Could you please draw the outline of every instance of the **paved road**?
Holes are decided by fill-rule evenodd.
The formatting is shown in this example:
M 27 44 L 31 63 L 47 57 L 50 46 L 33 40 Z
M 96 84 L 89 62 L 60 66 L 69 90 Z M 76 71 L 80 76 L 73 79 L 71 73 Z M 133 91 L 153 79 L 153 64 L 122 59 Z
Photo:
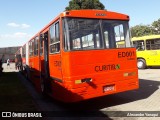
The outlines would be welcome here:
M 36 92 L 31 83 L 26 80 L 25 79 L 22 75 L 18 74 L 20 78 L 29 91 L 40 110 L 45 111 L 66 111 L 71 110 L 71 112 L 75 111 L 76 110 L 86 110 L 90 111 L 93 110 L 98 112 L 104 116 L 105 116 L 105 118 L 94 117 L 90 118 L 88 117 L 84 119 L 91 120 L 102 120 L 110 119 L 119 120 L 145 120 L 143 119 L 149 120 L 153 119 L 154 120 L 159 120 L 160 118 L 155 117 L 131 117 L 127 118 L 125 117 L 121 118 L 117 117 L 107 117 L 109 115 L 105 112 L 112 111 L 156 111 L 160 111 L 160 69 L 156 69 L 151 69 L 139 70 L 139 73 L 140 87 L 138 90 L 130 91 L 113 95 L 97 98 L 85 101 L 80 103 L 74 104 L 63 104 L 50 98 L 43 98 L 40 94 Z M 4 63 L 4 71 L 7 72 L 17 72 L 14 68 L 14 64 L 11 64 L 11 68 L 6 68 L 6 66 Z M 65 117 L 66 120 L 70 119 L 72 118 L 69 118 Z M 79 120 L 85 118 L 76 118 Z M 57 118 L 62 120 L 65 118 Z M 160 116 L 160 112 L 159 112 L 159 116 Z M 75 119 L 74 117 L 73 120 Z
M 139 70 L 139 78 L 142 79 L 151 80 L 155 81 L 159 81 L 160 83 L 160 68 L 151 68 L 153 69 L 149 69 Z

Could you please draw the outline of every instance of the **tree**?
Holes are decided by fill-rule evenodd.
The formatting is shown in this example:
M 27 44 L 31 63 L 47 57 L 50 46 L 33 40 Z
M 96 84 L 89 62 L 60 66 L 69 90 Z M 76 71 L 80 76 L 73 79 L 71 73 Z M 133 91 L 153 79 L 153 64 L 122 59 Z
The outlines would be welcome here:
M 153 30 L 152 30 L 151 26 L 147 25 L 137 25 L 133 27 L 131 27 L 131 33 L 132 37 L 138 37 L 142 36 L 149 35 L 153 34 Z
M 71 10 L 86 9 L 95 9 L 104 10 L 105 7 L 104 6 L 99 0 L 70 0 L 69 5 L 69 6 L 64 9 L 67 10 Z
M 156 21 L 155 21 L 150 25 L 137 25 L 133 27 L 131 27 L 131 31 L 132 37 L 138 37 L 146 35 L 159 34 L 160 34 L 160 18 Z
M 152 25 L 152 27 L 154 34 L 160 34 L 160 19 L 158 19 L 158 20 L 153 22 Z

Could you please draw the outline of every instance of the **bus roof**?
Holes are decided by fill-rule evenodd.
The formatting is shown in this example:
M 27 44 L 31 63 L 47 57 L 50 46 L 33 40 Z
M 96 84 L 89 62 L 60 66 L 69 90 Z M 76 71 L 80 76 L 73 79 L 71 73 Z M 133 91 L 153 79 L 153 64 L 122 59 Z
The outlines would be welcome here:
M 103 19 L 107 19 L 122 20 L 129 20 L 129 16 L 127 15 L 126 15 L 119 13 L 109 11 L 105 10 L 97 10 L 93 9 L 91 10 L 76 10 L 66 11 L 61 14 L 61 17 L 74 17 L 89 18 L 94 18 Z
M 106 10 L 101 10 L 90 9 L 86 10 L 76 10 L 66 11 L 59 14 L 61 15 L 59 15 L 47 25 L 39 32 L 42 32 L 46 29 L 58 19 L 61 17 L 68 17 L 87 18 L 101 19 L 105 19 L 118 20 L 129 20 L 129 16 L 127 15 L 115 12 L 108 11 Z
M 76 10 L 66 11 L 61 13 L 53 20 L 47 25 L 36 34 L 32 37 L 29 41 L 33 39 L 37 36 L 40 34 L 38 33 L 44 33 L 48 30 L 50 25 L 51 25 L 60 18 L 63 17 L 69 17 L 86 18 L 101 19 L 120 20 L 129 20 L 129 16 L 127 15 L 115 12 L 113 12 L 105 10 L 104 10 L 89 9 L 85 10 Z
M 138 37 L 134 37 L 133 36 L 132 41 L 139 40 L 154 39 L 159 38 L 160 38 L 160 35 L 150 35 L 146 36 Z

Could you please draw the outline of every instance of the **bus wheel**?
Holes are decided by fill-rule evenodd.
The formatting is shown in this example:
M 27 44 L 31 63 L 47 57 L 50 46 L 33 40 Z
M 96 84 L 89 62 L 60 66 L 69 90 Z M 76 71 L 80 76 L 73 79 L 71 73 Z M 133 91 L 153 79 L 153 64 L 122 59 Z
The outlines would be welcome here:
M 144 59 L 138 59 L 137 63 L 138 69 L 145 69 L 146 67 L 146 63 Z

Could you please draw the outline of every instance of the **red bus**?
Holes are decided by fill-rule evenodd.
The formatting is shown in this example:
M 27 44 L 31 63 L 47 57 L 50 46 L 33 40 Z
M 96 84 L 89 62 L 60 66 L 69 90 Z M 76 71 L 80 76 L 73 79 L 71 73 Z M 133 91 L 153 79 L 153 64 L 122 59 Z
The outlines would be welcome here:
M 22 54 L 22 58 L 24 62 L 23 69 L 26 75 L 34 84 L 37 89 L 38 90 L 45 94 L 47 94 L 58 100 L 65 102 L 75 102 L 106 95 L 113 94 L 130 90 L 138 89 L 139 87 L 136 53 L 136 49 L 132 46 L 130 37 L 129 24 L 129 17 L 130 16 L 114 12 L 103 10 L 72 10 L 70 11 L 66 11 L 62 13 L 41 30 L 34 36 L 20 49 Z M 116 42 L 121 40 L 124 40 L 125 45 L 118 47 Z

